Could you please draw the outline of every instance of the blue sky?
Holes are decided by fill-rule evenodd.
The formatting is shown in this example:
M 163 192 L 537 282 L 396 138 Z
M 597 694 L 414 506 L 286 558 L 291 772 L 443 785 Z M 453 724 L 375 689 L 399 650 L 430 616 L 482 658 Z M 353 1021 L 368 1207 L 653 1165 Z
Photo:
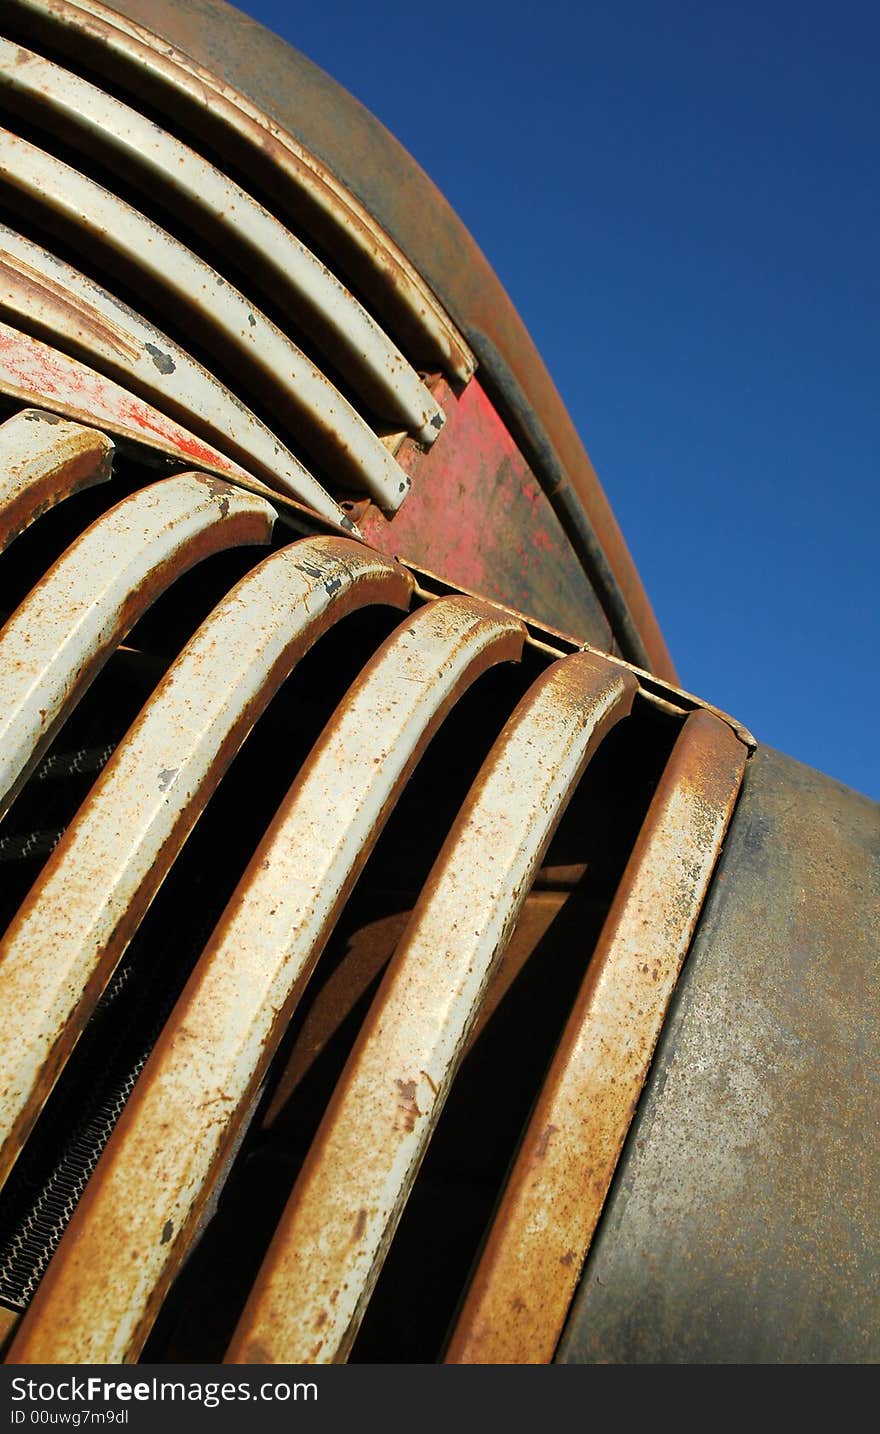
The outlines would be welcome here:
M 308 6 L 247 0 L 243 7 L 321 65 L 380 118 L 431 175 L 482 246 L 525 320 L 593 460 L 633 554 L 686 687 L 738 716 L 764 741 L 874 797 L 880 796 L 877 653 L 878 433 L 880 426 L 880 5 L 786 0 L 618 0 L 582 6 L 555 0 L 527 6 L 487 0 L 418 8 L 388 0 Z

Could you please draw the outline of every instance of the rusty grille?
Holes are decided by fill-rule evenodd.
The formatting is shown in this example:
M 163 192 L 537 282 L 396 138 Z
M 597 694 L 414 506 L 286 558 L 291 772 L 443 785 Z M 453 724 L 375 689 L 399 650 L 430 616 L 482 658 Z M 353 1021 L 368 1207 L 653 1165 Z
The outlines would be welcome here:
M 3 1100 L 0 1290 L 15 1361 L 530 1359 L 551 1357 L 735 798 L 749 741 L 725 719 L 637 670 L 382 556 L 314 516 L 206 472 L 175 472 L 155 451 L 34 409 L 15 409 L 0 427 L 0 579 L 4 816 L 0 999 L 14 1015 L 0 1042 Z
M 10 327 L 0 332 L 0 386 L 12 397 L 46 403 L 72 418 L 92 418 L 98 392 L 109 406 L 101 420 L 118 434 L 130 431 L 133 394 L 140 401 L 134 426 L 166 450 L 196 439 L 241 480 L 245 473 L 346 527 L 352 503 L 367 496 L 386 514 L 400 508 L 411 482 L 395 456 L 405 440 L 428 449 L 442 428 L 445 414 L 431 391 L 441 373 L 461 384 L 473 373 L 473 357 L 440 306 L 389 239 L 320 164 L 243 97 L 100 4 L 47 0 L 15 0 L 4 8 L 0 46 L 5 128 L 0 131 L 0 187 L 9 224 L 0 229 L 0 314 Z

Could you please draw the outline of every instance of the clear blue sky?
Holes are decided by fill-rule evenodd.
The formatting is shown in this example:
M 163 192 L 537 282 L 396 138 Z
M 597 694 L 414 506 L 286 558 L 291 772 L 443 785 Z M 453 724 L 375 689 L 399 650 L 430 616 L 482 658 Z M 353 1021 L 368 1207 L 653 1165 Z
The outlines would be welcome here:
M 685 686 L 738 716 L 764 741 L 874 797 L 880 796 L 877 720 L 878 441 L 880 392 L 880 4 L 798 0 L 636 0 L 518 5 L 489 0 L 418 7 L 391 0 L 309 5 L 247 0 L 243 7 L 321 65 L 377 115 L 428 171 L 482 246 L 525 320 L 589 451 L 635 558 Z

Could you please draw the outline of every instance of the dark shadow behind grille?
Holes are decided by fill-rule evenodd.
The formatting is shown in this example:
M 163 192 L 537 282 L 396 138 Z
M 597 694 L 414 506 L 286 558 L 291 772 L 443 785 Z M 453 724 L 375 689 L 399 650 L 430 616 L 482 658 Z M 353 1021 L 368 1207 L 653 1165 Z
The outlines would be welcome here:
M 641 699 L 595 756 L 556 835 L 535 889 L 564 887 L 567 899 L 466 1057 L 416 1184 L 353 1352 L 354 1360 L 392 1362 L 436 1360 L 526 1119 L 679 724 Z M 310 749 L 355 677 L 401 618 L 391 610 L 371 607 L 349 616 L 323 636 L 292 673 L 253 730 L 200 818 L 114 975 L 0 1198 L 0 1303 L 25 1309 L 156 1039 L 256 845 Z M 388 958 L 479 766 L 521 696 L 551 659 L 528 645 L 522 663 L 492 668 L 454 707 L 411 778 L 354 890 L 268 1074 L 257 1110 L 211 1218 L 165 1303 L 142 1357 L 148 1362 L 219 1361 Z M 102 766 L 181 647 L 222 596 L 268 549 L 256 546 L 218 554 L 200 563 L 160 597 L 93 683 L 10 809 L 0 835 L 5 880 L 2 922 L 8 923 Z M 82 528 L 124 496 L 170 470 L 122 445 L 110 482 L 76 496 L 43 517 L 0 558 L 0 600 L 8 613 Z M 372 966 L 357 997 L 339 1004 L 319 1054 L 302 1064 L 302 1037 L 308 1021 L 366 932 Z M 272 546 L 290 541 L 279 523 Z M 290 1068 L 299 1060 L 299 1075 L 291 1087 Z
M 58 27 L 29 11 L 24 17 L 13 12 L 4 14 L 0 27 L 5 35 L 69 69 L 130 106 L 192 148 L 229 176 L 308 245 L 317 258 L 335 273 L 366 310 L 374 315 L 417 370 L 431 372 L 442 366 L 442 354 L 426 349 L 424 336 L 414 324 L 393 286 L 382 282 L 367 259 L 341 228 L 303 191 L 279 179 L 279 170 L 270 149 L 260 150 L 236 134 L 208 108 L 150 76 L 128 59 L 112 54 L 99 40 L 66 27 Z

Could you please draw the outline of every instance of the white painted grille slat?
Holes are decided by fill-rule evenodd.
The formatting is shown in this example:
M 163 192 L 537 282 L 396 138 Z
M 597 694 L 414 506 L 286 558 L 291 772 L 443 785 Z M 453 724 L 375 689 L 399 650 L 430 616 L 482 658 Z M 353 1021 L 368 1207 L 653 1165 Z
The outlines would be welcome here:
M 333 353 L 355 390 L 365 385 L 368 399 L 374 396 L 383 417 L 404 427 L 423 444 L 431 444 L 443 422 L 442 411 L 420 378 L 362 306 L 308 248 L 248 194 L 212 164 L 138 112 L 73 73 L 0 37 L 0 83 L 45 110 L 70 144 L 81 133 L 89 143 L 125 164 L 130 180 L 138 176 L 204 215 L 218 234 L 230 234 L 270 276 L 277 299 L 293 303 L 319 341 L 323 332 L 331 341 Z
M 192 426 L 204 431 L 214 445 L 259 477 L 339 524 L 342 516 L 338 505 L 281 441 L 226 388 L 170 338 L 74 268 L 7 227 L 0 225 L 0 309 L 25 325 L 53 335 L 53 343 L 66 343 L 73 352 L 83 353 L 102 371 L 131 387 L 165 412 L 171 408 Z
M 26 195 L 29 201 L 74 225 L 81 234 L 92 234 L 97 242 L 107 244 L 148 281 L 158 285 L 198 322 L 209 326 L 262 383 L 278 409 L 287 411 L 290 424 L 321 449 L 322 460 L 336 465 L 341 486 L 367 490 L 382 509 L 396 511 L 408 490 L 409 480 L 376 435 L 320 370 L 269 320 L 236 289 L 176 239 L 113 194 L 19 136 L 0 129 L 0 179 Z

